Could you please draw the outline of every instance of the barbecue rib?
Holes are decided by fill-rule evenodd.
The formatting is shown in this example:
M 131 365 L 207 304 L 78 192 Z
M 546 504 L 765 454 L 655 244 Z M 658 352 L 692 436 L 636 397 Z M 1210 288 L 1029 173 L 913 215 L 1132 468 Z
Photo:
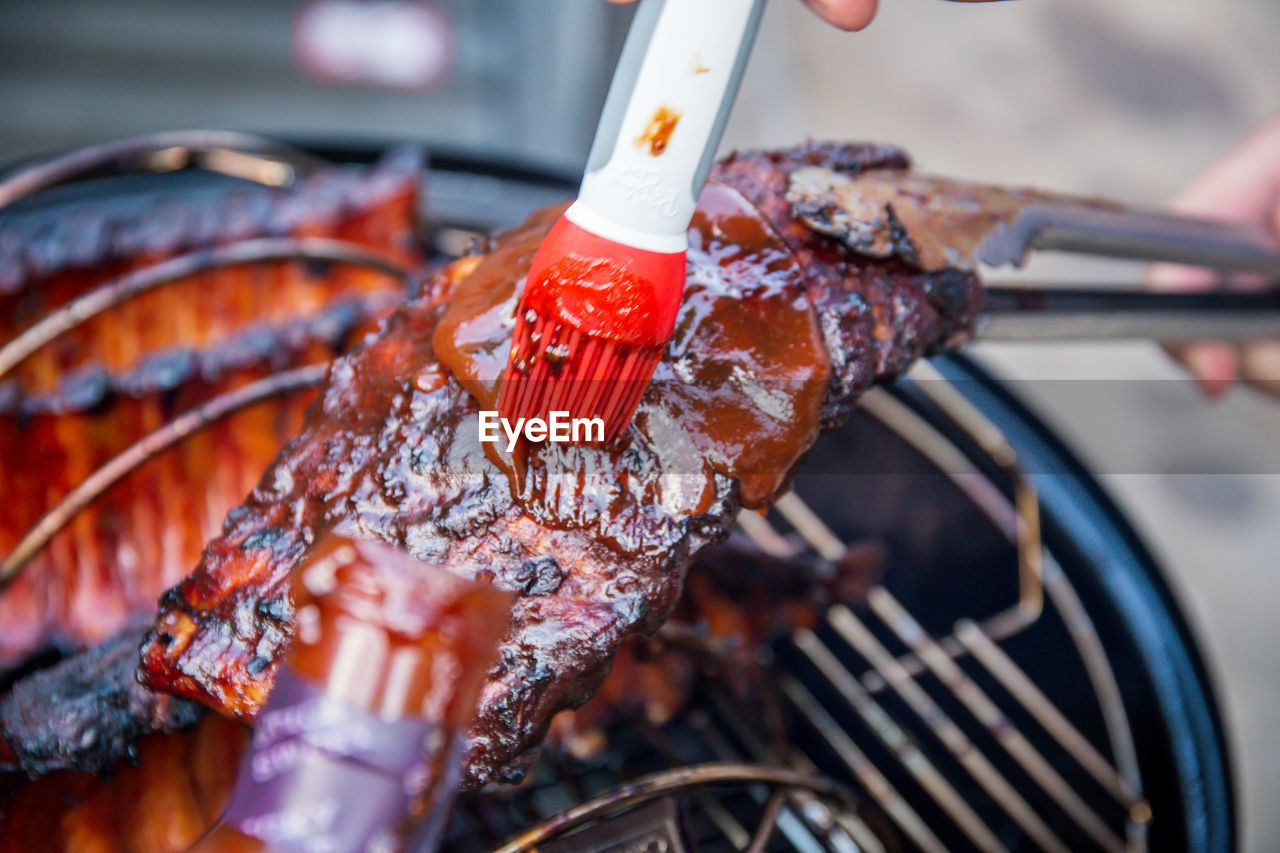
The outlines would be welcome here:
M 253 381 L 300 365 L 326 363 L 360 338 L 404 299 L 404 280 L 382 271 L 347 265 L 274 260 L 191 273 L 89 315 L 11 366 L 0 378 L 0 482 L 5 483 L 6 510 L 0 521 L 0 555 L 7 555 L 45 512 L 113 456 L 178 415 Z M 100 189 L 65 200 L 0 212 L 0 344 L 86 295 L 100 294 L 108 282 L 177 256 L 254 238 L 335 238 L 409 266 L 419 260 L 413 245 L 422 154 L 403 148 L 370 167 L 321 167 L 289 188 L 271 188 L 226 180 L 159 190 L 141 178 L 142 192 Z M 54 646 L 72 649 L 98 643 L 128 627 L 139 629 L 153 616 L 155 599 L 188 571 L 227 510 L 244 496 L 286 439 L 297 432 L 314 393 L 308 389 L 226 418 L 131 473 L 72 519 L 0 594 L 0 672 Z
M 222 536 L 210 542 L 196 571 L 162 598 L 160 615 L 142 648 L 142 679 L 155 689 L 195 699 L 248 722 L 267 693 L 293 622 L 286 591 L 290 572 L 323 529 L 389 541 L 466 577 L 490 572 L 498 585 L 522 592 L 482 698 L 465 763 L 470 785 L 520 776 L 523 754 L 537 743 L 555 711 L 585 702 L 608 672 L 612 656 L 626 636 L 654 631 L 672 610 L 691 559 L 726 535 L 738 506 L 763 507 L 778 493 L 822 426 L 840 422 L 860 391 L 905 369 L 914 359 L 963 338 L 975 316 L 980 293 L 977 278 L 954 270 L 923 274 L 896 259 L 861 259 L 794 219 L 785 198 L 789 173 L 807 165 L 853 174 L 865 169 L 906 169 L 906 157 L 892 148 L 809 144 L 788 152 L 740 154 L 715 167 L 692 230 L 688 288 L 676 334 L 630 432 L 619 446 L 599 448 L 545 445 L 518 448 L 513 456 L 477 439 L 477 410 L 493 408 L 522 275 L 558 210 L 544 211 L 493 243 L 486 254 L 457 262 L 386 323 L 379 334 L 336 364 L 301 434 L 285 447 L 244 504 L 229 512 Z M 3 731 L 17 757 L 32 731 Z

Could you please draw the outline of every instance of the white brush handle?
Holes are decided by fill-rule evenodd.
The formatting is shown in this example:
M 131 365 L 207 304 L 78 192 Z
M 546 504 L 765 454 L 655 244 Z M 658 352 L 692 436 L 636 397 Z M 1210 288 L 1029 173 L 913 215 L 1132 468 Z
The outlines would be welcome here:
M 605 238 L 651 252 L 684 252 L 687 246 L 687 229 L 718 146 L 762 15 L 765 0 L 641 0 L 616 70 L 588 162 L 579 197 L 566 215 L 576 224 Z M 645 133 L 664 115 L 676 117 L 667 137 L 658 134 L 659 147 Z

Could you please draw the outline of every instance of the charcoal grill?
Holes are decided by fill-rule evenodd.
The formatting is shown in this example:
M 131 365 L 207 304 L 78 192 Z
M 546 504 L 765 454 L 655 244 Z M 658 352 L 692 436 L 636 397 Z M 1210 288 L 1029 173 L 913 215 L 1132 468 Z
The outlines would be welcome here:
M 450 851 L 615 850 L 781 851 L 976 850 L 1231 851 L 1236 843 L 1230 766 L 1212 685 L 1187 624 L 1148 551 L 1087 471 L 1035 416 L 968 358 L 936 358 L 891 388 L 873 390 L 847 425 L 820 440 L 785 497 L 766 515 L 742 514 L 739 527 L 766 553 L 838 561 L 852 543 L 877 539 L 892 557 L 884 579 L 861 600 L 836 604 L 816 629 L 801 631 L 772 647 L 770 700 L 784 710 L 787 738 L 782 746 L 764 739 L 758 722 L 710 680 L 698 685 L 687 707 L 663 726 L 632 719 L 611 726 L 604 750 L 586 759 L 549 749 L 520 787 L 490 789 L 462 798 L 443 838 Z M 82 174 L 97 178 L 121 165 L 150 172 L 194 165 L 239 178 L 280 183 L 309 168 L 315 159 L 368 160 L 369 147 L 311 146 L 305 154 L 235 134 L 178 134 L 103 146 L 9 173 L 0 190 L 7 203 Z M 425 196 L 430 216 L 423 237 L 437 257 L 455 256 L 475 237 L 518 222 L 531 208 L 572 193 L 572 177 L 471 152 L 435 151 Z M 284 257 L 369 267 L 404 278 L 409 271 L 373 253 L 332 240 L 245 241 L 175 259 L 112 283 L 28 331 L 0 351 L 0 373 L 91 311 L 108 311 L 138 293 L 195 271 Z M 85 505 L 115 480 L 229 412 L 317 383 L 323 368 L 310 366 L 276 374 L 194 409 L 141 440 L 71 491 L 0 564 L 0 582 L 12 575 Z

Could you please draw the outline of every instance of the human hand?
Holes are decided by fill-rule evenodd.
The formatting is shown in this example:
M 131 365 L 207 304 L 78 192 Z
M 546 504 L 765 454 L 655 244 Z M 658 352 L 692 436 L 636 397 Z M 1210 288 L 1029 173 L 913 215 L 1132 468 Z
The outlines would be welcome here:
M 1219 220 L 1265 225 L 1280 241 L 1280 119 L 1279 115 L 1253 133 L 1233 151 L 1210 168 L 1175 197 L 1170 206 L 1176 212 Z M 1196 342 L 1169 349 L 1196 378 L 1206 393 L 1213 397 L 1222 395 L 1239 379 L 1280 396 L 1280 339 L 1256 342 L 1239 346 L 1222 342 Z M 1208 289 L 1214 286 L 1214 273 L 1205 270 L 1165 265 L 1152 267 L 1149 279 L 1153 289 L 1179 291 Z
M 877 11 L 878 0 L 803 0 L 806 4 L 824 19 L 838 28 L 849 31 L 861 30 L 871 23 Z M 990 2 L 990 0 L 960 0 L 960 2 Z M 615 3 L 628 3 L 634 0 L 609 0 Z

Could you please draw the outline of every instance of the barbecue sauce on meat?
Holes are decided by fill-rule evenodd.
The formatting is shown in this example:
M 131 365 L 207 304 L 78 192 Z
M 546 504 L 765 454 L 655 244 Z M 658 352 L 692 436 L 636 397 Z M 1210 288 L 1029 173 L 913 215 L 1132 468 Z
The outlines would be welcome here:
M 730 186 L 710 182 L 704 190 L 690 230 L 686 291 L 675 332 L 636 417 L 634 426 L 617 447 L 599 450 L 583 448 L 567 453 L 551 445 L 522 446 L 510 457 L 501 444 L 485 444 L 486 455 L 507 474 L 516 499 L 530 499 L 531 468 L 551 474 L 581 472 L 578 453 L 624 453 L 628 440 L 645 441 L 657 455 L 664 473 L 693 473 L 703 463 L 740 483 L 740 501 L 747 507 L 763 507 L 784 485 L 791 469 L 816 436 L 830 377 L 830 365 L 814 309 L 804 296 L 803 272 L 792 252 L 761 214 Z M 511 341 L 514 314 L 532 257 L 561 210 L 557 208 L 541 212 L 502 239 L 456 286 L 432 340 L 438 359 L 476 399 L 481 410 L 494 410 Z M 576 493 L 585 494 L 580 477 Z
M 191 848 L 189 853 L 261 853 L 321 849 L 344 853 L 393 847 L 410 810 L 426 811 L 442 825 L 458 782 L 459 738 L 474 714 L 476 696 L 506 626 L 512 596 L 488 584 L 466 581 L 408 558 L 403 552 L 368 542 L 329 536 L 294 578 L 292 590 L 299 625 L 274 689 L 261 713 L 223 820 Z

